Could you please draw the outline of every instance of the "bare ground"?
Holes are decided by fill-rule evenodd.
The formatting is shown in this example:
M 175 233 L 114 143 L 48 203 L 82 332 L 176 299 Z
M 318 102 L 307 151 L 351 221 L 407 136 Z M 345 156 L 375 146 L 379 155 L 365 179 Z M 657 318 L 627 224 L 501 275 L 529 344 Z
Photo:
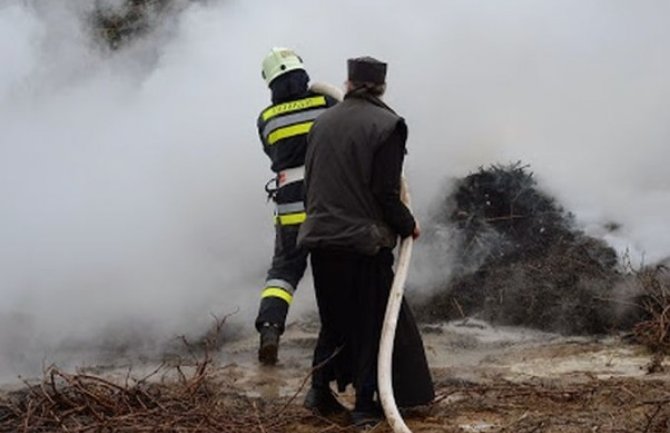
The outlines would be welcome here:
M 423 327 L 424 340 L 438 395 L 432 406 L 405 412 L 407 423 L 413 432 L 670 432 L 670 375 L 662 372 L 648 373 L 652 358 L 643 347 L 627 343 L 621 338 L 565 337 L 517 328 L 494 328 L 483 322 L 466 320 Z M 27 403 L 27 415 L 8 403 L 12 395 L 0 396 L 0 431 L 13 432 L 77 431 L 162 432 L 244 432 L 273 433 L 284 432 L 311 433 L 356 431 L 344 416 L 333 419 L 317 418 L 301 407 L 316 329 L 313 324 L 297 323 L 290 326 L 283 338 L 279 365 L 272 367 L 262 367 L 255 361 L 256 335 L 228 342 L 216 355 L 205 376 L 198 376 L 192 367 L 182 366 L 180 373 L 160 377 L 160 388 L 141 389 L 148 399 L 122 416 L 104 418 L 104 405 L 97 409 L 97 418 L 83 416 L 66 423 L 62 414 L 84 413 L 93 403 L 118 404 L 100 391 L 102 385 L 123 398 L 137 398 L 137 386 L 119 394 L 112 386 L 97 382 L 84 386 L 86 377 L 64 376 L 69 384 L 95 396 L 99 402 L 76 404 L 60 412 L 61 425 L 34 422 L 40 416 L 36 409 L 45 387 L 36 385 L 32 405 Z M 124 368 L 97 368 L 94 376 L 113 383 L 128 383 L 129 372 Z M 60 399 L 66 395 L 62 390 L 41 400 L 52 413 L 64 404 Z M 170 387 L 183 374 L 190 379 L 183 382 L 183 387 Z M 391 432 L 387 424 L 381 423 L 370 431 Z M 347 405 L 351 405 L 352 394 L 339 396 Z M 144 375 L 143 368 L 134 366 L 133 375 Z M 668 371 L 668 362 L 663 362 L 660 369 Z M 93 372 L 81 370 L 78 374 L 86 375 Z M 205 382 L 206 392 L 198 391 Z
M 670 432 L 670 375 L 662 372 L 648 373 L 652 358 L 644 347 L 627 343 L 621 338 L 567 337 L 516 328 L 492 328 L 486 323 L 469 320 L 423 328 L 426 349 L 433 374 L 438 396 L 432 406 L 407 413 L 407 423 L 414 432 Z M 296 393 L 309 369 L 310 350 L 313 346 L 314 330 L 307 327 L 294 325 L 288 331 L 283 341 L 280 365 L 271 368 L 258 366 L 254 360 L 255 338 L 238 341 L 228 349 L 227 376 L 242 393 L 267 401 L 283 401 Z M 305 432 L 352 431 L 345 418 L 327 421 L 308 417 L 294 423 L 286 431 Z M 390 432 L 384 422 L 373 429 L 378 432 Z M 300 405 L 303 389 L 296 397 L 293 404 Z M 353 396 L 347 394 L 341 397 L 350 404 Z M 667 361 L 661 365 L 668 370 Z

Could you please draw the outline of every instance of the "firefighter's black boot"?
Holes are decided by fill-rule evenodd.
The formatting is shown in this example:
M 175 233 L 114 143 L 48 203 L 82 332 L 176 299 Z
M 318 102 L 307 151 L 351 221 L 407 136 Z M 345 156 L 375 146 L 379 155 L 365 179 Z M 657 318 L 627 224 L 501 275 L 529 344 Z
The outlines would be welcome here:
M 279 326 L 268 323 L 264 323 L 260 329 L 260 344 L 258 354 L 259 361 L 265 365 L 275 365 L 278 358 L 278 350 L 280 334 Z

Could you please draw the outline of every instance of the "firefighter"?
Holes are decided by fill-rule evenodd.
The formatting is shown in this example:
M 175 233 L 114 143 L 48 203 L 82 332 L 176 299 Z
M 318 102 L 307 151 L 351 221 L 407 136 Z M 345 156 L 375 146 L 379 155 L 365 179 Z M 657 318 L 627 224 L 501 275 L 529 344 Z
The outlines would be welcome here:
M 266 365 L 274 365 L 277 361 L 279 339 L 284 330 L 287 313 L 298 284 L 304 273 L 307 262 L 307 252 L 296 245 L 299 228 L 306 217 L 304 205 L 304 162 L 307 144 L 307 135 L 316 117 L 337 102 L 337 93 L 325 85 L 309 87 L 309 78 L 301 58 L 293 50 L 286 48 L 273 48 L 264 59 L 262 65 L 262 75 L 271 92 L 272 104 L 260 113 L 257 124 L 259 136 L 264 150 L 270 160 L 275 177 L 266 185 L 266 189 L 276 205 L 274 217 L 275 229 L 274 253 L 261 296 L 260 308 L 255 325 L 260 334 L 259 361 Z

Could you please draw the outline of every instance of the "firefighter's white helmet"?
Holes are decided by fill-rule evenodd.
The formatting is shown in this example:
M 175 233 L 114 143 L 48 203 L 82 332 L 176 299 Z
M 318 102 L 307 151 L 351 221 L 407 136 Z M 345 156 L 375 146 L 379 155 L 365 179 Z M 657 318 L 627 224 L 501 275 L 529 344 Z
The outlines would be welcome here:
M 262 75 L 268 85 L 276 78 L 290 71 L 298 69 L 304 69 L 302 60 L 292 49 L 275 47 L 271 49 L 267 56 L 264 58 L 262 66 Z

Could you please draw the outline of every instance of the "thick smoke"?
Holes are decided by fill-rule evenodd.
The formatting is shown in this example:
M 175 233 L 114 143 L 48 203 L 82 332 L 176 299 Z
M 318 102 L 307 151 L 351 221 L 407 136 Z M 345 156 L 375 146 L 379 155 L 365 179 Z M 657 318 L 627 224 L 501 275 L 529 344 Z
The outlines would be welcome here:
M 93 2 L 65 0 L 42 2 L 11 0 L 0 4 L 0 291 L 0 375 L 34 371 L 43 361 L 65 356 L 58 348 L 97 348 L 120 342 L 168 339 L 175 334 L 200 332 L 210 324 L 210 313 L 223 314 L 241 308 L 235 319 L 249 330 L 272 247 L 271 206 L 266 204 L 262 186 L 270 174 L 254 128 L 256 114 L 269 100 L 258 69 L 261 58 L 271 46 L 292 46 L 304 57 L 313 79 L 340 84 L 344 79 L 346 57 L 370 54 L 390 62 L 388 102 L 407 118 L 410 130 L 407 170 L 418 215 L 426 216 L 452 176 L 463 176 L 480 165 L 520 160 L 529 163 L 544 187 L 556 195 L 591 233 L 598 234 L 604 222 L 619 222 L 621 229 L 607 238 L 619 251 L 627 248 L 651 262 L 668 257 L 670 240 L 666 224 L 670 208 L 670 177 L 664 167 L 669 136 L 670 64 L 665 53 L 670 37 L 667 21 L 670 5 L 662 1 L 591 0 L 486 2 L 454 1 L 398 2 L 223 1 L 193 2 L 156 31 L 118 51 L 112 53 L 93 42 L 85 20 Z M 297 301 L 311 306 L 309 285 L 304 283 Z

